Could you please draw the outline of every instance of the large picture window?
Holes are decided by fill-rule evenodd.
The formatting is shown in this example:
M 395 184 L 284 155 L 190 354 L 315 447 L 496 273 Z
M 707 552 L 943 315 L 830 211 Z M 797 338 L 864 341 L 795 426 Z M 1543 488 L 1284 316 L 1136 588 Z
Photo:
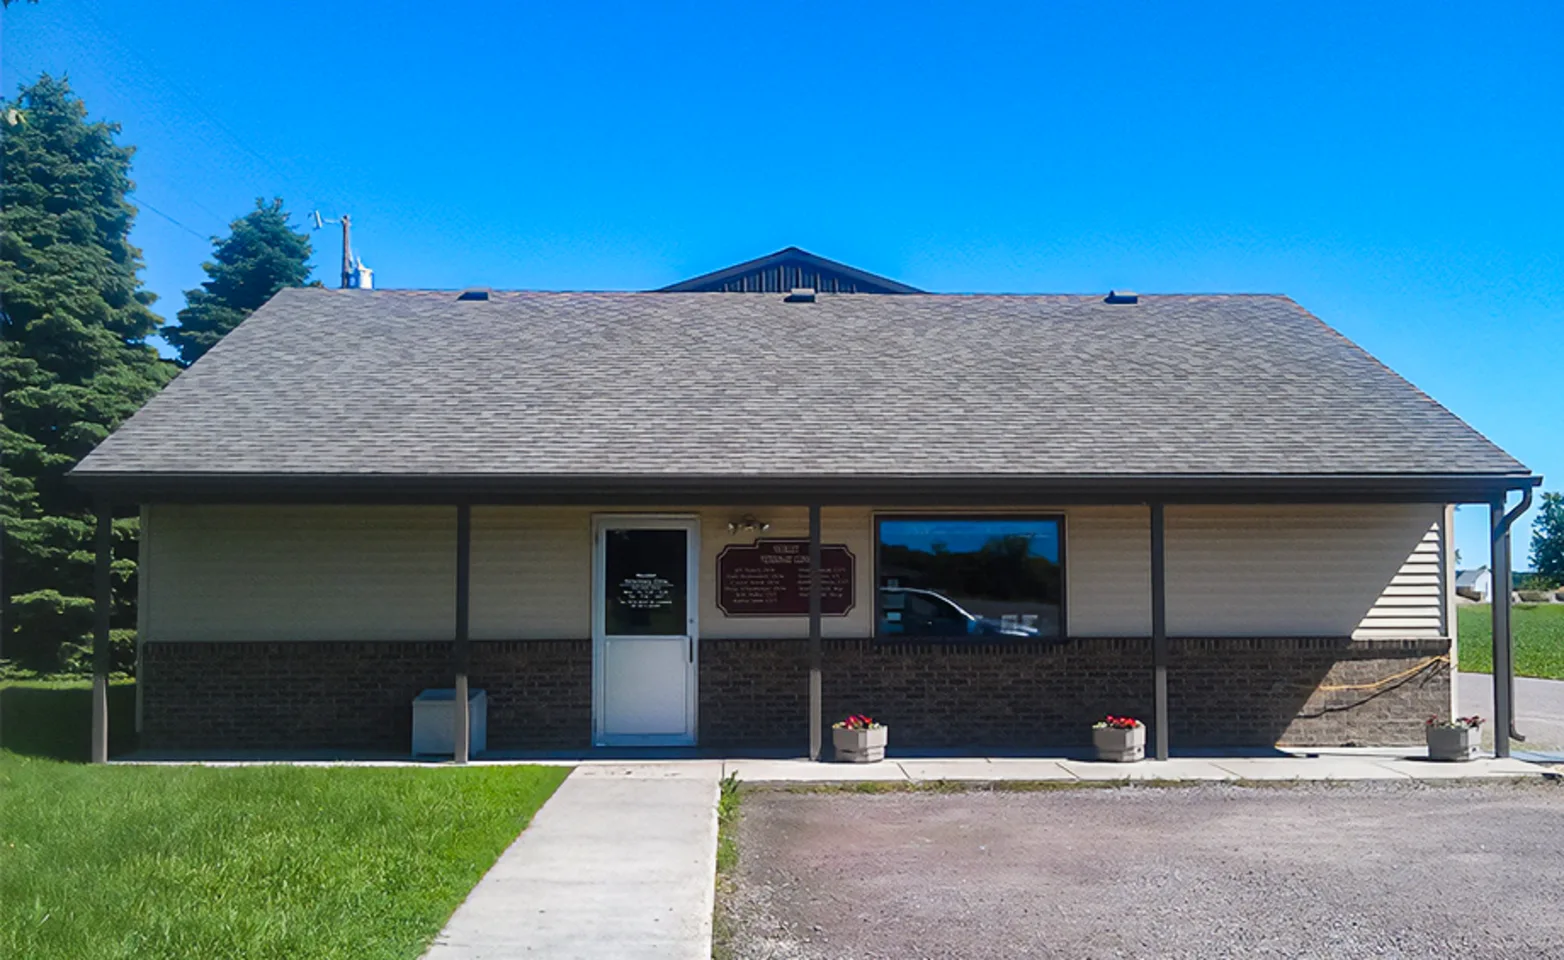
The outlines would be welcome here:
M 1062 637 L 1064 629 L 1063 520 L 1059 517 L 927 517 L 881 517 L 877 519 L 877 635 L 882 638 L 1031 639 Z

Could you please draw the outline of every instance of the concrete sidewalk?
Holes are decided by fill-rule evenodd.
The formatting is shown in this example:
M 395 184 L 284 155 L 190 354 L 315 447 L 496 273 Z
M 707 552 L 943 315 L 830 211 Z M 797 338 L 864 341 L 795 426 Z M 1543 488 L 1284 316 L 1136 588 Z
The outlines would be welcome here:
M 858 782 L 990 782 L 1237 781 L 1446 780 L 1557 776 L 1559 772 L 1524 760 L 1487 757 L 1464 763 L 1435 763 L 1421 756 L 1422 749 L 1340 748 L 1314 748 L 1264 756 L 1220 757 L 1175 757 L 1166 761 L 1146 760 L 1130 764 L 1057 758 L 963 757 L 959 758 L 895 759 L 869 764 L 812 763 L 806 760 L 725 760 L 723 775 L 735 775 L 743 782 L 843 783 Z
M 589 764 L 576 769 L 467 897 L 425 955 L 428 960 L 494 960 L 525 957 L 565 960 L 614 957 L 632 960 L 710 960 L 716 842 L 716 804 L 721 761 L 686 761 L 675 764 Z
M 1089 750 L 1077 749 L 1037 755 L 964 755 L 957 751 L 888 757 L 884 762 L 869 764 L 821 763 L 784 755 L 738 758 L 649 756 L 645 759 L 598 758 L 592 750 L 488 755 L 470 762 L 473 766 L 568 765 L 577 769 L 565 786 L 576 794 L 576 780 L 712 780 L 731 774 L 746 782 L 962 781 L 1267 780 L 1481 779 L 1499 777 L 1557 775 L 1564 772 L 1564 761 L 1532 754 L 1502 761 L 1488 754 L 1466 763 L 1429 762 L 1422 747 L 1314 747 L 1199 752 L 1162 761 L 1148 760 L 1125 764 L 1086 760 Z M 200 756 L 134 755 L 112 761 L 124 765 L 194 765 L 218 767 L 263 765 L 412 767 L 437 772 L 459 768 L 445 762 L 403 759 L 367 759 L 327 753 L 318 756 L 256 752 L 252 755 L 205 758 Z M 554 798 L 543 809 L 554 808 Z

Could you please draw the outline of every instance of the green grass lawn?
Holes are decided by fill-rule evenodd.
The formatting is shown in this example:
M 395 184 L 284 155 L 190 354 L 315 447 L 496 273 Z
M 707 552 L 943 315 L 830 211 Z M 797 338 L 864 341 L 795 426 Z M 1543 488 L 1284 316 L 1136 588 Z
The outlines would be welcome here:
M 1517 604 L 1512 609 L 1512 632 L 1514 640 L 1517 675 L 1558 679 L 1564 679 L 1564 604 Z M 1459 665 L 1462 671 L 1493 672 L 1491 606 L 1473 604 L 1458 607 L 1458 631 Z
M 86 766 L 0 753 L 0 957 L 72 960 L 107 958 L 417 958 L 471 888 L 569 772 L 566 768 L 520 766 L 453 768 L 306 768 L 283 766 L 234 768 Z
M 85 762 L 90 756 L 91 680 L 83 678 L 53 679 L 0 680 L 0 750 L 32 756 Z M 110 755 L 127 752 L 135 747 L 135 682 L 128 679 L 111 680 L 109 693 Z

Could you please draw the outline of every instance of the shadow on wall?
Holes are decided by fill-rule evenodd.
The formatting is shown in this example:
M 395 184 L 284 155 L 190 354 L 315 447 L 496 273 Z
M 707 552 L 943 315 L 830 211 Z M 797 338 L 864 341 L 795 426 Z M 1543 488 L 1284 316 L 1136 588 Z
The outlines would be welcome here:
M 1271 744 L 1291 739 L 1319 745 L 1318 736 L 1339 718 L 1323 713 L 1315 725 L 1322 729 L 1300 738 L 1287 735 L 1336 664 L 1339 650 L 1351 645 L 1343 638 L 1333 650 L 1290 651 L 1280 656 L 1271 643 L 1250 647 L 1242 640 L 1182 640 L 1171 643 L 1168 679 L 1170 737 L 1180 745 L 1204 747 Z M 1327 735 L 1324 742 L 1335 742 Z
M 91 713 L 91 681 L 64 683 L 53 682 L 0 685 L 0 748 L 18 754 L 71 762 L 86 762 L 90 755 Z M 135 749 L 135 681 L 119 681 L 110 684 L 109 702 L 110 754 L 121 754 Z
M 1343 638 L 1338 640 L 1255 641 L 1218 639 L 1176 641 L 1171 652 L 1169 671 L 1170 729 L 1180 744 L 1203 747 L 1265 742 L 1315 746 L 1416 744 L 1422 741 L 1424 719 L 1449 712 L 1450 666 L 1440 659 L 1446 648 L 1436 640 L 1391 651 L 1376 651 Z

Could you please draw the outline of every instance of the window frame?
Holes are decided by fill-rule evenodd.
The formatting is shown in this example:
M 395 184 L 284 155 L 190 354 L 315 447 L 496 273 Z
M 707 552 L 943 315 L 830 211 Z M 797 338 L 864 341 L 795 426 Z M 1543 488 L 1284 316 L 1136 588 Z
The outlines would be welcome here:
M 1069 602 L 1068 534 L 1067 513 L 1060 511 L 991 512 L 954 512 L 938 511 L 923 512 L 889 511 L 871 513 L 873 531 L 871 637 L 876 644 L 956 644 L 971 646 L 975 641 L 967 637 L 915 636 L 881 633 L 880 626 L 882 615 L 880 591 L 881 570 L 882 524 L 886 521 L 1050 521 L 1058 524 L 1060 587 L 1059 614 L 1059 633 L 1055 636 L 1030 638 L 984 637 L 982 643 L 991 644 L 1058 643 L 1069 638 Z

